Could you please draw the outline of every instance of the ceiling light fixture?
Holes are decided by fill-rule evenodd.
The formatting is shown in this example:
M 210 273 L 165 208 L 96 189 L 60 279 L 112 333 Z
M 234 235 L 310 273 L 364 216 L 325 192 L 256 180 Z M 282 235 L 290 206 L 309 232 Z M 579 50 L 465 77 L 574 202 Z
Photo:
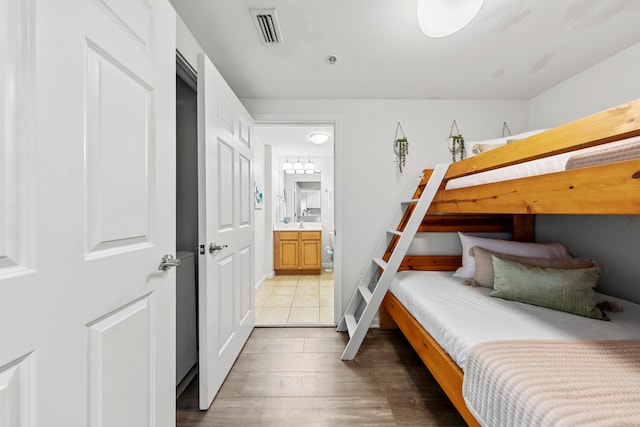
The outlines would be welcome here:
M 434 38 L 440 38 L 448 36 L 459 31 L 471 22 L 478 13 L 482 5 L 484 0 L 418 0 L 417 7 L 417 15 L 420 28 L 425 35 Z
M 327 142 L 330 138 L 331 137 L 327 134 L 322 132 L 314 132 L 316 133 L 311 133 L 308 137 L 309 140 L 314 143 L 320 145 L 318 144 L 323 144 Z

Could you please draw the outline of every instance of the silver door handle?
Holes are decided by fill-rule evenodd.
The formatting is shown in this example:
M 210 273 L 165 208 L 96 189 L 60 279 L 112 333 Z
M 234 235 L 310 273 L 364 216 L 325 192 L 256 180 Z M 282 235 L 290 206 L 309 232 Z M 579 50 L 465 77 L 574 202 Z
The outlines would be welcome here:
M 172 267 L 176 267 L 180 265 L 180 260 L 176 258 L 174 258 L 172 254 L 168 254 L 164 255 L 159 266 L 158 265 L 158 270 L 166 271 L 170 269 Z
M 209 252 L 211 253 L 215 253 L 213 252 L 218 251 L 228 247 L 228 244 L 218 245 L 214 243 L 210 243 L 209 248 Z

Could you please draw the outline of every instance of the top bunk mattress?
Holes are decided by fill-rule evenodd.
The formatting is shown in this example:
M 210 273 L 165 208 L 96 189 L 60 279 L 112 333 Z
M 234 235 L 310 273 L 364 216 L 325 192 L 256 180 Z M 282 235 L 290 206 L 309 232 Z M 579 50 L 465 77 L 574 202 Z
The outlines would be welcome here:
M 626 139 L 592 147 L 538 159 L 462 177 L 453 179 L 447 182 L 446 189 L 449 190 L 516 179 L 553 173 L 575 168 L 640 158 L 640 136 Z
M 440 345 L 463 370 L 470 350 L 474 345 L 484 342 L 503 340 L 556 340 L 589 339 L 601 340 L 640 339 L 640 305 L 594 292 L 594 299 L 599 302 L 604 300 L 614 302 L 623 307 L 624 311 L 612 313 L 606 312 L 611 321 L 602 321 L 526 304 L 489 297 L 490 289 L 464 286 L 461 279 L 453 277 L 451 272 L 402 271 L 398 273 L 392 282 L 390 290 L 423 327 Z

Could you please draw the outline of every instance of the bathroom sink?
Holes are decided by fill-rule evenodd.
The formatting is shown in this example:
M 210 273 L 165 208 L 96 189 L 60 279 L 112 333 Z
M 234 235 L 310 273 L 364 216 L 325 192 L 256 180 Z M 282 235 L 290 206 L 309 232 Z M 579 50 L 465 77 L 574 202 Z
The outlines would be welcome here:
M 293 230 L 315 230 L 322 231 L 322 223 L 318 222 L 303 222 L 303 227 L 300 227 L 300 223 L 290 223 L 286 224 L 284 223 L 274 224 L 274 231 Z

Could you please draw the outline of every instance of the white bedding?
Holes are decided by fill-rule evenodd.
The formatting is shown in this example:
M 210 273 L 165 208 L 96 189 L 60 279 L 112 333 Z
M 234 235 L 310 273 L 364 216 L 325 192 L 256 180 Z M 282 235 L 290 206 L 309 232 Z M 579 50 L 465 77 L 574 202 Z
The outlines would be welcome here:
M 640 306 L 617 298 L 596 293 L 594 299 L 599 302 L 605 300 L 617 303 L 624 308 L 624 312 L 606 314 L 612 321 L 602 321 L 526 304 L 489 297 L 490 289 L 469 287 L 462 284 L 462 279 L 454 278 L 450 272 L 434 272 L 404 271 L 398 273 L 391 284 L 391 291 L 425 329 L 463 370 L 470 348 L 479 343 L 498 340 L 521 340 L 588 339 L 606 340 L 629 339 L 640 339 Z
M 613 149 L 626 145 L 640 143 L 640 137 L 634 137 L 597 146 L 530 161 L 497 169 L 483 172 L 450 180 L 446 185 L 447 190 L 497 182 L 564 171 L 570 158 L 583 155 L 606 148 Z

